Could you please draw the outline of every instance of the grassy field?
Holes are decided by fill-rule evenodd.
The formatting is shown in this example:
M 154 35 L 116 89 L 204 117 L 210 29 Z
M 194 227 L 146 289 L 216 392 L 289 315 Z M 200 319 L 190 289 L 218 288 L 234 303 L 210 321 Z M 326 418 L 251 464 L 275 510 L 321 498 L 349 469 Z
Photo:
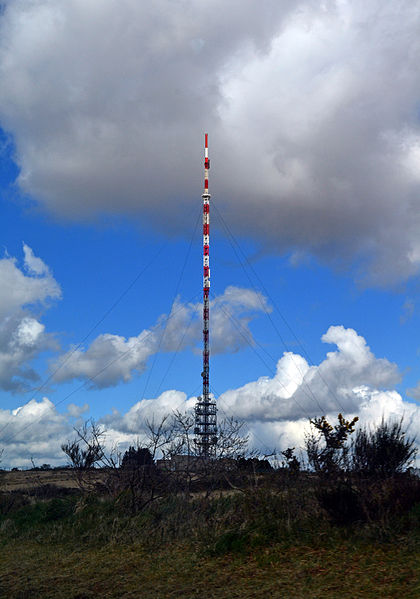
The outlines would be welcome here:
M 76 479 L 71 470 L 62 468 L 64 469 L 59 469 L 40 471 L 28 470 L 9 472 L 2 472 L 0 475 L 0 486 L 3 491 L 9 491 L 35 489 L 44 487 L 46 485 L 54 485 L 60 488 L 79 488 Z M 99 482 L 102 480 L 103 476 L 100 471 L 92 471 L 92 478 Z
M 205 597 L 209 599 L 258 598 L 352 599 L 360 597 L 418 599 L 420 595 L 420 503 L 414 504 L 405 513 L 381 512 L 375 521 L 355 522 L 344 526 L 335 524 L 314 499 L 313 481 L 303 480 L 275 489 L 270 485 L 265 488 L 249 488 L 237 493 L 216 493 L 211 496 L 179 494 L 165 497 L 136 512 L 131 511 L 124 495 L 117 499 L 97 494 L 85 495 L 63 492 L 51 498 L 51 479 L 46 483 L 47 499 L 17 490 L 0 493 L 0 599 L 44 599 L 131 598 L 152 599 Z
M 98 597 L 151 599 L 181 597 L 190 598 L 206 596 L 210 599 L 251 598 L 353 598 L 360 597 L 380 599 L 403 597 L 416 599 L 420 596 L 419 575 L 419 558 L 413 550 L 402 545 L 355 544 L 345 541 L 330 547 L 293 546 L 277 544 L 267 548 L 259 548 L 245 554 L 227 554 L 223 556 L 209 556 L 193 550 L 190 545 L 179 545 L 152 552 L 137 544 L 98 547 L 74 548 L 67 545 L 42 545 L 36 542 L 26 541 L 3 546 L 0 567 L 0 597 L 19 598 L 46 598 L 80 599 Z

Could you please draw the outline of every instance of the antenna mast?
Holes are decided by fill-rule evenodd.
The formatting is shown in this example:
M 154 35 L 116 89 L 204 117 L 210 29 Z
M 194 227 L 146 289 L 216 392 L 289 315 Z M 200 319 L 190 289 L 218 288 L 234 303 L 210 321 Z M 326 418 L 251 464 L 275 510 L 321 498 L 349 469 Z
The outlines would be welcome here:
M 210 457 L 214 455 L 217 442 L 216 402 L 209 397 L 209 308 L 210 272 L 209 261 L 210 217 L 210 197 L 208 179 L 210 164 L 208 153 L 208 135 L 206 132 L 205 137 L 204 178 L 204 193 L 202 194 L 203 204 L 203 369 L 202 373 L 203 383 L 203 388 L 202 395 L 197 398 L 195 409 L 195 439 L 200 455 L 204 457 Z

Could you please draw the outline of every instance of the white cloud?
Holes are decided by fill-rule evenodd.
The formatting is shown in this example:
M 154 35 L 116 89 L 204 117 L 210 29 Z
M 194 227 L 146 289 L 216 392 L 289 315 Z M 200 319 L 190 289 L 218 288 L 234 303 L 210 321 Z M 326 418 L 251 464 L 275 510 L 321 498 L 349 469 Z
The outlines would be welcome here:
M 86 350 L 80 349 L 72 349 L 52 364 L 53 380 L 60 382 L 77 378 L 90 380 L 90 387 L 102 388 L 130 381 L 134 372 L 140 373 L 144 371 L 148 357 L 156 351 L 157 338 L 155 332 L 144 330 L 136 337 L 125 338 L 119 335 L 103 334 L 97 337 Z
M 50 273 L 48 266 L 38 257 L 35 256 L 32 249 L 24 243 L 23 245 L 24 255 L 24 259 L 25 267 L 31 275 L 38 275 L 40 276 L 45 275 L 49 275 Z
M 416 445 L 420 451 L 420 408 L 417 404 L 404 401 L 400 394 L 393 390 L 379 391 L 362 385 L 360 388 L 351 390 L 358 396 L 359 404 L 355 410 L 346 412 L 345 416 L 350 419 L 357 415 L 359 419 L 358 426 L 366 426 L 370 428 L 377 426 L 383 420 L 393 422 L 403 421 L 403 429 L 408 437 L 415 438 Z M 288 447 L 295 447 L 299 456 L 304 458 L 305 435 L 310 429 L 307 417 L 290 420 L 274 420 L 268 422 L 257 420 L 247 422 L 251 445 L 267 452 L 275 448 L 279 452 Z M 332 423 L 336 422 L 339 409 L 325 413 L 327 420 Z
M 397 365 L 389 362 L 386 358 L 376 358 L 366 343 L 365 339 L 352 329 L 341 326 L 331 326 L 322 338 L 325 343 L 336 344 L 339 351 L 327 353 L 327 360 L 319 366 L 323 374 L 328 376 L 329 372 L 340 373 L 336 378 L 339 382 L 344 381 L 344 384 L 353 379 L 355 386 L 360 380 L 373 387 L 389 387 L 399 382 L 401 378 Z
M 10 257 L 0 258 L 0 388 L 8 391 L 19 392 L 27 390 L 33 382 L 37 380 L 38 376 L 31 366 L 31 361 L 43 351 L 57 347 L 54 337 L 45 331 L 45 326 L 38 320 L 39 316 L 34 312 L 47 305 L 47 301 L 60 298 L 61 294 L 60 288 L 47 267 L 41 259 L 35 256 L 31 248 L 24 244 L 24 260 L 23 269 L 19 268 L 16 259 Z
M 397 366 L 383 358 L 376 358 L 367 345 L 365 339 L 352 330 L 338 325 L 329 328 L 322 340 L 338 345 L 336 351 L 327 353 L 326 357 L 318 366 L 310 366 L 302 356 L 287 351 L 278 362 L 274 377 L 262 377 L 239 388 L 226 391 L 217 398 L 220 419 L 230 415 L 245 421 L 251 444 L 265 452 L 275 449 L 280 450 L 293 446 L 301 450 L 304 445 L 304 436 L 308 429 L 308 419 L 324 414 L 332 422 L 340 411 L 350 418 L 358 414 L 361 425 L 375 425 L 384 419 L 399 420 L 402 416 L 409 435 L 420 437 L 420 406 L 406 401 L 391 387 L 400 380 Z M 116 410 L 101 420 L 111 433 L 115 442 L 120 437 L 126 441 L 129 435 L 143 434 L 145 422 L 154 418 L 157 422 L 174 410 L 187 411 L 193 409 L 195 398 L 189 398 L 182 392 L 171 390 L 161 394 L 158 398 L 139 401 L 124 414 Z
M 360 385 L 368 385 L 372 388 L 388 388 L 400 381 L 400 375 L 396 365 L 383 358 L 378 359 L 374 356 L 363 337 L 359 336 L 353 329 L 346 329 L 341 326 L 331 326 L 322 338 L 324 342 L 337 344 L 337 351 L 328 352 L 326 359 L 317 366 L 310 366 L 302 356 L 287 351 L 278 362 L 274 378 L 263 377 L 238 389 L 227 391 L 220 396 L 219 400 L 225 411 L 251 421 L 256 419 L 264 421 L 290 420 L 305 417 L 312 417 L 317 414 L 338 411 L 350 412 L 358 408 L 360 402 L 358 394 L 353 391 Z
M 138 435 L 144 433 L 148 422 L 160 423 L 165 417 L 170 416 L 173 412 L 178 410 L 182 412 L 187 410 L 191 410 L 194 406 L 195 398 L 188 398 L 184 392 L 173 390 L 167 390 L 160 395 L 155 399 L 144 399 L 136 403 L 123 415 L 117 410 L 101 419 L 101 421 L 108 430 L 114 431 L 114 436 L 120 433 L 132 435 Z
M 309 252 L 332 264 L 357 263 L 372 284 L 385 284 L 417 274 L 420 263 L 418 203 L 420 180 L 418 162 L 420 131 L 418 114 L 420 39 L 420 7 L 414 2 L 386 3 L 381 1 L 281 2 L 270 0 L 261 5 L 249 0 L 176 3 L 165 0 L 148 3 L 126 0 L 93 1 L 21 0 L 7 3 L 0 19 L 0 121 L 14 136 L 20 168 L 19 185 L 55 215 L 82 220 L 104 211 L 133 214 L 173 230 L 186 228 L 185 215 L 201 185 L 202 132 L 210 127 L 213 195 L 235 232 L 252 236 L 270 248 L 302 255 Z M 175 194 L 179 208 L 166 223 L 160 216 Z
M 173 304 L 170 314 L 161 316 L 155 326 L 142 331 L 139 335 L 128 338 L 113 334 L 102 334 L 95 339 L 87 349 L 71 349 L 51 365 L 54 380 L 60 382 L 77 378 L 88 380 L 91 388 L 103 388 L 130 381 L 134 375 L 143 373 L 146 368 L 148 358 L 159 351 L 173 352 L 191 348 L 196 351 L 202 339 L 202 303 L 182 303 L 178 298 Z M 253 342 L 252 334 L 248 326 L 250 320 L 256 316 L 257 312 L 270 310 L 265 297 L 255 291 L 229 286 L 224 293 L 210 301 L 211 349 L 212 354 L 224 352 L 235 352 Z
M 274 378 L 263 377 L 240 388 L 227 391 L 217 398 L 220 420 L 229 415 L 247 421 L 244 431 L 249 433 L 251 445 L 265 452 L 293 447 L 302 452 L 309 417 L 326 415 L 329 421 L 335 421 L 339 411 L 349 418 L 359 416 L 361 425 L 377 425 L 382 419 L 394 421 L 402 418 L 408 435 L 420 438 L 420 406 L 404 400 L 391 386 L 398 380 L 398 373 L 395 365 L 382 358 L 376 358 L 362 338 L 354 330 L 336 326 L 329 329 L 322 339 L 329 343 L 335 342 L 338 350 L 327 353 L 326 358 L 318 365 L 309 366 L 303 357 L 287 352 L 279 360 Z M 71 437 L 71 418 L 79 418 L 88 408 L 87 404 L 81 407 L 69 404 L 66 415 L 59 414 L 49 400 L 45 398 L 39 402 L 32 400 L 14 411 L 0 410 L 0 447 L 5 447 L 5 461 L 11 465 L 29 464 L 31 455 L 37 457 L 40 462 L 63 463 L 59 444 Z M 167 390 L 154 399 L 143 399 L 124 412 L 115 409 L 101 418 L 99 423 L 106 428 L 106 445 L 109 449 L 119 445 L 121 449 L 144 438 L 147 421 L 158 423 L 175 410 L 192 412 L 196 399 L 176 390 Z
M 61 295 L 60 287 L 51 274 L 48 268 L 39 257 L 34 256 L 33 251 L 24 243 L 24 259 L 23 270 L 18 267 L 16 258 L 6 256 L 0 260 L 0 319 L 14 314 L 29 305 L 43 303 L 50 299 L 59 299 Z
M 49 463 L 53 465 L 65 463 L 65 458 L 60 446 L 73 434 L 71 424 L 64 415 L 58 413 L 53 403 L 45 397 L 38 401 L 32 400 L 14 410 L 6 410 L 0 409 L 0 447 L 4 447 L 3 465 L 10 467 L 30 467 L 32 457 L 36 464 Z

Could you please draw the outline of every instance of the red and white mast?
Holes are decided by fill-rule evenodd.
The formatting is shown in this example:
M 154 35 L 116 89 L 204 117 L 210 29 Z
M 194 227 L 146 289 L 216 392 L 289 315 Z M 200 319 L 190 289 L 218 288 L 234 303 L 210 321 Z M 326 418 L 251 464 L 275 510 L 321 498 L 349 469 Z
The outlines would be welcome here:
M 210 398 L 209 375 L 209 317 L 210 267 L 209 263 L 210 251 L 210 207 L 209 176 L 210 163 L 208 153 L 208 135 L 206 132 L 205 137 L 204 172 L 204 193 L 202 194 L 203 204 L 203 369 L 202 373 L 203 383 L 203 389 L 202 396 L 198 397 L 195 409 L 195 431 L 196 437 L 195 441 L 198 447 L 200 455 L 208 457 L 214 454 L 217 440 L 216 403 Z

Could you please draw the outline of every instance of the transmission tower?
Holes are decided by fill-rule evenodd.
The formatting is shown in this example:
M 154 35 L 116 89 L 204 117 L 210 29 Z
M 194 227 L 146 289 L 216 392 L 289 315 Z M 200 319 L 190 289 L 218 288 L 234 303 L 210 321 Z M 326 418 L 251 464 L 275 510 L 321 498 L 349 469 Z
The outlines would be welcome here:
M 209 457 L 214 456 L 217 442 L 217 410 L 215 401 L 210 398 L 209 391 L 209 312 L 210 308 L 209 303 L 210 277 L 209 254 L 210 228 L 210 197 L 208 179 L 210 164 L 208 153 L 208 134 L 205 134 L 204 182 L 204 193 L 202 194 L 203 204 L 203 369 L 202 373 L 203 385 L 202 396 L 198 396 L 195 408 L 195 442 L 198 448 L 199 454 L 204 457 Z

